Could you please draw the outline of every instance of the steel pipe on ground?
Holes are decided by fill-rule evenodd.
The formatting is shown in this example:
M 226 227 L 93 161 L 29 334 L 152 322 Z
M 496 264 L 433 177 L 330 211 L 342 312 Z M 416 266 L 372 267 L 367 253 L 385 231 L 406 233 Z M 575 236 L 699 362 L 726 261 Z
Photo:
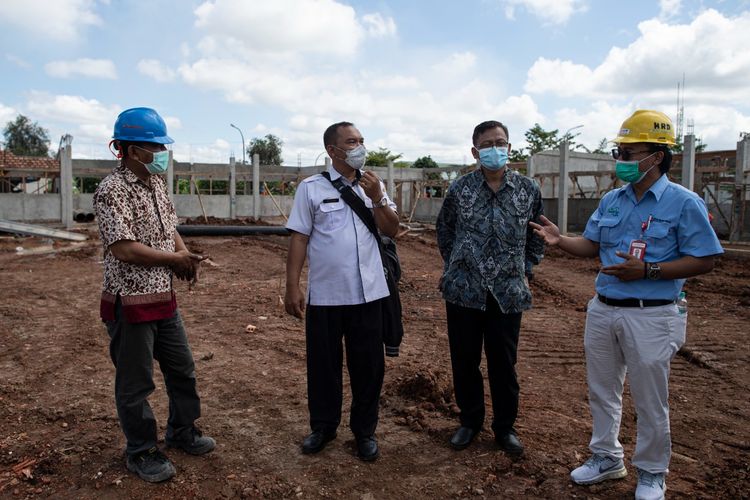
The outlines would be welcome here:
M 177 229 L 180 234 L 184 236 L 232 236 L 255 235 L 288 235 L 289 231 L 285 227 L 279 226 L 233 226 L 211 225 L 178 225 Z

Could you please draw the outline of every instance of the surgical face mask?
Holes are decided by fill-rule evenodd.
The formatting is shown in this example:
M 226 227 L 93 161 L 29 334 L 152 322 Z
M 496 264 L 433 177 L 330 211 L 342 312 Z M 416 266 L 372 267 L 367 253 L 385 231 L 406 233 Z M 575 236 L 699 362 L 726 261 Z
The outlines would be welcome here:
M 619 160 L 616 161 L 616 176 L 621 180 L 632 184 L 636 184 L 643 180 L 643 179 L 657 164 L 654 165 L 644 172 L 640 172 L 639 163 L 656 153 L 653 153 L 642 160 L 621 161 Z
M 335 147 L 340 150 L 345 151 L 346 155 L 345 162 L 352 168 L 356 170 L 360 170 L 364 167 L 366 159 L 367 151 L 363 144 L 359 144 L 357 147 L 351 150 L 345 150 L 342 148 Z
M 495 171 L 501 169 L 507 164 L 508 158 L 508 147 L 498 147 L 494 146 L 491 147 L 479 149 L 479 160 L 482 166 L 483 166 L 489 170 Z
M 145 167 L 150 174 L 161 174 L 167 171 L 168 167 L 169 159 L 169 150 L 164 150 L 166 151 L 152 152 L 153 156 L 152 162 L 148 163 L 148 164 L 141 162 Z

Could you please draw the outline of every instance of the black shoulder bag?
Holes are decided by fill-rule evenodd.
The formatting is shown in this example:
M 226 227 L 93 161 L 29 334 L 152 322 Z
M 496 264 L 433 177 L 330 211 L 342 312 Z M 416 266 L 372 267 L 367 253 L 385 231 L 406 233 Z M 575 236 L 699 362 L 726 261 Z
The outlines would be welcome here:
M 372 212 L 366 206 L 363 200 L 355 193 L 351 187 L 343 183 L 340 177 L 333 181 L 327 171 L 321 174 L 328 179 L 340 194 L 343 200 L 347 203 L 373 234 L 378 245 L 390 296 L 383 301 L 383 341 L 385 345 L 385 355 L 391 357 L 399 356 L 399 348 L 403 335 L 402 312 L 398 286 L 401 275 L 401 270 L 399 258 L 397 254 L 395 242 L 389 237 L 380 235 Z

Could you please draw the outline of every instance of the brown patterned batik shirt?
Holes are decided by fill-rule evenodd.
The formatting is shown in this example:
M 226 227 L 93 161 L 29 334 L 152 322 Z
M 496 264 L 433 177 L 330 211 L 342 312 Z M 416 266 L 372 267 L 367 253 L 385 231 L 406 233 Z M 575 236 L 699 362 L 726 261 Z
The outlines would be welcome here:
M 165 180 L 156 175 L 149 176 L 148 182 L 142 181 L 126 167 L 121 164 L 99 184 L 93 199 L 93 203 L 104 248 L 104 277 L 101 310 L 102 320 L 115 320 L 115 304 L 117 297 L 121 299 L 123 315 L 127 321 L 133 323 L 162 319 L 173 316 L 176 304 L 172 287 L 172 272 L 169 267 L 136 265 L 117 260 L 109 250 L 110 245 L 122 240 L 135 241 L 161 251 L 174 252 L 177 217 L 174 207 L 168 196 Z

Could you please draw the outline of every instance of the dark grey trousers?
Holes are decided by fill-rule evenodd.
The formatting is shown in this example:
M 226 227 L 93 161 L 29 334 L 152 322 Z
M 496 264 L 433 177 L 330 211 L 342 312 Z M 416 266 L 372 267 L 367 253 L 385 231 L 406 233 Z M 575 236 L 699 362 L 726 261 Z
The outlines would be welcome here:
M 195 366 L 179 311 L 170 318 L 148 322 L 131 324 L 124 320 L 119 299 L 116 305 L 116 320 L 105 322 L 110 338 L 110 356 L 116 368 L 115 397 L 119 420 L 127 441 L 126 451 L 130 456 L 148 450 L 157 444 L 157 427 L 155 418 L 147 399 L 155 388 L 153 380 L 153 359 L 158 361 L 164 378 L 169 401 L 169 414 L 166 438 L 179 438 L 191 429 L 195 420 L 200 416 L 200 400 L 196 390 Z

